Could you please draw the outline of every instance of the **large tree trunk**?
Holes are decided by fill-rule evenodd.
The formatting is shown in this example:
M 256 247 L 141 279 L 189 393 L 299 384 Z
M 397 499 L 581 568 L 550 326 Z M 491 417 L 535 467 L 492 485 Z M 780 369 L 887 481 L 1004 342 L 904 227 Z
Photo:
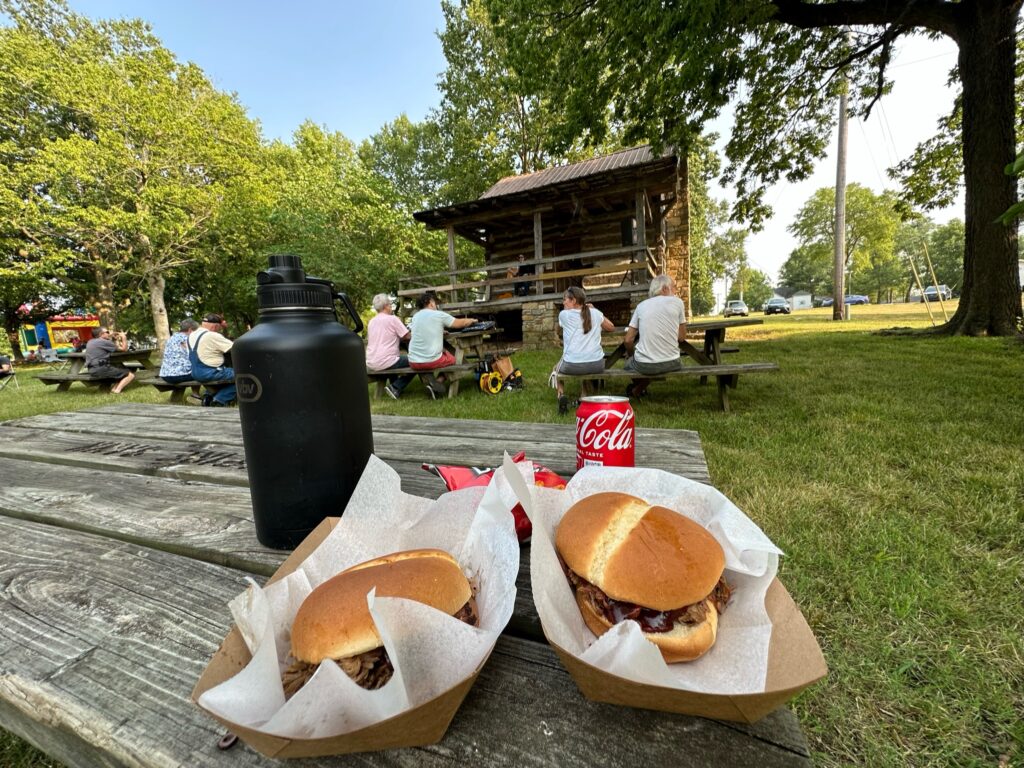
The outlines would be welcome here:
M 1011 335 L 1017 333 L 1021 315 L 1021 291 L 1018 272 L 1017 230 L 1016 223 L 1008 227 L 998 221 L 998 217 L 1016 202 L 1016 181 L 1004 173 L 1004 167 L 1015 158 L 1014 114 L 1015 32 L 1019 4 L 996 0 L 977 0 L 959 4 L 957 19 L 960 76 L 963 88 L 963 153 L 965 177 L 965 228 L 964 279 L 959 306 L 953 318 L 938 330 L 961 335 Z
M 169 338 L 169 325 L 164 296 L 165 292 L 165 280 L 162 274 L 154 269 L 149 269 L 146 276 L 150 299 L 151 311 L 155 332 L 161 352 Z
M 97 288 L 96 306 L 101 326 L 114 329 L 115 317 L 114 285 L 109 272 L 98 259 L 93 260 L 92 268 Z
M 161 354 L 170 335 L 168 319 L 165 301 L 165 281 L 162 268 L 154 256 L 151 240 L 147 235 L 142 234 L 139 239 L 138 247 L 141 257 L 141 262 L 149 293 L 151 312 L 155 332 Z

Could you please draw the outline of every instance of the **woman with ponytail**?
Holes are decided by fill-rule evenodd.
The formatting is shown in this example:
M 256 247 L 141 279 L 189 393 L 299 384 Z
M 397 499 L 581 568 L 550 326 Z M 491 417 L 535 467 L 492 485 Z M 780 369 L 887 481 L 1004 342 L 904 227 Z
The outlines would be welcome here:
M 604 354 L 601 344 L 601 332 L 613 330 L 614 326 L 599 310 L 587 304 L 585 291 L 579 286 L 569 286 L 563 296 L 563 310 L 559 313 L 558 322 L 562 330 L 563 355 L 557 367 L 559 373 L 573 374 L 604 373 Z M 559 415 L 567 413 L 569 405 L 561 380 L 556 381 Z

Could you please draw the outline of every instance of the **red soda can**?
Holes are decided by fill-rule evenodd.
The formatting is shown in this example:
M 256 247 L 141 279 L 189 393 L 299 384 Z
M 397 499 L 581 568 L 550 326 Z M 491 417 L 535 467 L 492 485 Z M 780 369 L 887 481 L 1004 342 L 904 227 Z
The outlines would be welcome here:
M 577 469 L 587 466 L 634 466 L 635 448 L 634 444 L 635 422 L 634 413 L 627 397 L 593 396 L 582 398 L 576 414 Z

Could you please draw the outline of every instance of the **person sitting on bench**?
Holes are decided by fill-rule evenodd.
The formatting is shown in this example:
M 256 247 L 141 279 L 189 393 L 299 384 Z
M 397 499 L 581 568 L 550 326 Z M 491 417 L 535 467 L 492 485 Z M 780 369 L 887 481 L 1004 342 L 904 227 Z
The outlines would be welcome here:
M 624 338 L 625 349 L 632 355 L 625 364 L 625 370 L 645 374 L 661 374 L 681 369 L 679 342 L 686 338 L 686 319 L 684 302 L 675 294 L 676 287 L 672 278 L 666 275 L 658 275 L 652 279 L 649 288 L 649 298 L 639 303 L 630 320 Z M 636 378 L 626 388 L 627 397 L 644 397 L 651 379 Z
M 112 365 L 110 355 L 117 351 L 126 351 L 128 347 L 127 335 L 122 332 L 112 333 L 108 328 L 100 327 L 97 331 L 96 336 L 87 343 L 85 349 L 85 367 L 90 377 L 94 379 L 114 379 L 118 382 L 109 390 L 113 394 L 120 394 L 136 378 L 133 373 L 122 367 Z M 116 343 L 110 339 L 116 339 Z
M 457 364 L 454 355 L 443 346 L 444 329 L 462 329 L 477 322 L 477 318 L 457 318 L 439 309 L 436 294 L 429 290 L 418 298 L 417 305 L 418 311 L 414 314 L 410 324 L 411 338 L 408 352 L 409 366 L 414 370 L 427 372 Z M 427 390 L 433 399 L 444 395 L 446 378 L 443 373 L 433 379 Z
M 562 330 L 563 354 L 557 368 L 558 373 L 572 374 L 603 373 L 605 365 L 601 339 L 602 331 L 612 331 L 615 325 L 599 310 L 587 303 L 584 289 L 577 286 L 569 286 L 563 296 L 563 308 L 558 317 L 558 323 Z M 559 416 L 568 413 L 569 401 L 565 394 L 562 380 L 556 378 Z
M 377 314 L 368 322 L 367 331 L 366 366 L 369 371 L 380 372 L 396 368 L 408 367 L 408 358 L 400 353 L 400 342 L 410 340 L 411 333 L 402 321 L 394 315 L 391 299 L 388 294 L 383 293 L 373 296 L 372 305 Z M 388 377 L 385 390 L 390 397 L 397 400 L 406 386 L 415 377 L 411 374 L 401 374 Z
M 179 331 L 172 335 L 165 345 L 159 375 L 165 381 L 169 383 L 180 383 L 192 380 L 192 370 L 187 343 L 188 336 L 199 327 L 199 323 L 190 317 L 180 322 Z
M 187 341 L 193 377 L 197 381 L 205 383 L 218 383 L 217 393 L 208 401 L 204 398 L 203 404 L 218 407 L 228 406 L 235 401 L 237 390 L 234 382 L 234 372 L 232 367 L 226 365 L 226 355 L 234 344 L 220 332 L 227 326 L 222 317 L 214 312 L 204 316 L 202 322 L 202 330 L 198 330 L 189 335 Z M 221 386 L 220 382 L 228 382 Z

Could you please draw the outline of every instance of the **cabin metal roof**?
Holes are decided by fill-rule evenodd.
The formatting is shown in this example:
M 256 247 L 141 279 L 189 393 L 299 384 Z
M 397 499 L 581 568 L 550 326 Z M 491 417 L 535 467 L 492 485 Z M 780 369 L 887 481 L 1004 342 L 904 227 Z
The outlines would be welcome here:
M 616 170 L 642 166 L 656 159 L 649 145 L 614 152 L 609 155 L 563 166 L 558 166 L 527 174 L 506 177 L 500 180 L 484 193 L 480 199 L 495 198 L 601 174 Z
M 603 185 L 656 172 L 660 175 L 674 173 L 676 158 L 673 150 L 667 147 L 660 156 L 654 154 L 649 145 L 619 151 L 602 157 L 501 179 L 476 200 L 414 213 L 415 219 L 433 228 L 440 228 L 470 216 L 476 219 L 488 212 L 498 214 L 508 206 L 520 203 L 547 202 L 563 197 L 567 199 L 569 194 L 592 184 Z

